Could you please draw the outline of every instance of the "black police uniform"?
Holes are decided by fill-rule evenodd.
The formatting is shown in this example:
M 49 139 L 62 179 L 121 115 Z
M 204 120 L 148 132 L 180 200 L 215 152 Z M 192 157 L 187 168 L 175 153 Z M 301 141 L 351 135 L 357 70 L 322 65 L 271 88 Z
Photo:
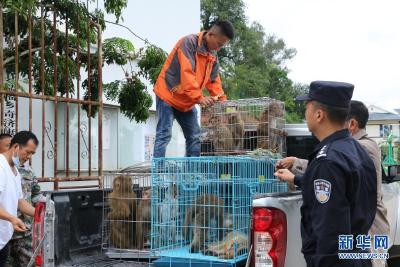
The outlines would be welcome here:
M 376 214 L 377 182 L 374 164 L 362 146 L 352 137 L 347 129 L 343 129 L 332 134 L 321 141 L 309 156 L 309 164 L 304 175 L 295 177 L 295 184 L 302 188 L 303 204 L 301 208 L 301 216 L 302 251 L 309 267 L 352 266 L 371 266 L 371 262 L 367 260 L 339 260 L 338 256 L 339 248 L 339 235 L 353 235 L 354 241 L 359 234 L 367 235 Z M 338 100 L 344 106 L 350 103 L 353 87 L 348 84 L 325 82 L 316 82 L 310 86 L 309 99 L 328 104 Z M 344 252 L 370 252 L 353 250 Z M 331 98 L 325 97 L 331 93 Z M 352 248 L 356 248 L 355 243 Z

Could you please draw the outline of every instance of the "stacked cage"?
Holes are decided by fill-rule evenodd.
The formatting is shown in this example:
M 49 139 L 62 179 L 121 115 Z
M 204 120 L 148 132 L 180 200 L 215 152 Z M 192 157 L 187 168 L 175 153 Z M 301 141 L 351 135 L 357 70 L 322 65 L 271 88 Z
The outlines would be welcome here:
M 261 98 L 234 100 L 218 103 L 210 107 L 203 107 L 201 114 L 201 124 L 202 128 L 201 149 L 202 155 L 208 156 L 213 155 L 241 155 L 254 150 L 258 148 L 270 151 L 281 156 L 285 155 L 286 149 L 285 139 L 286 135 L 284 130 L 285 122 L 284 114 L 285 114 L 284 102 L 265 97 Z
M 102 246 L 102 249 L 108 257 L 122 259 L 149 259 L 153 257 L 150 250 L 151 216 L 151 176 L 149 171 L 146 173 L 115 173 L 104 175 L 104 196 Z
M 270 159 L 256 159 L 248 157 L 194 157 L 192 158 L 159 158 L 153 160 L 151 198 L 152 218 L 151 241 L 153 253 L 161 257 L 156 263 L 157 266 L 207 266 L 233 266 L 247 258 L 251 202 L 253 193 L 278 192 L 287 192 L 287 184 L 279 181 L 273 176 L 275 161 Z

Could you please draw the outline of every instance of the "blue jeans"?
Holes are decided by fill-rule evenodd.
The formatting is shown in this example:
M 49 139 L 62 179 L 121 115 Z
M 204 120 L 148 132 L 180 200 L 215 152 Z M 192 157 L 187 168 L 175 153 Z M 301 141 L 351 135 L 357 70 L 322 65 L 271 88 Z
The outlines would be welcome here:
M 156 109 L 158 117 L 159 118 L 156 130 L 156 135 L 153 156 L 155 158 L 161 157 L 165 157 L 166 148 L 171 139 L 172 133 L 172 127 L 174 119 L 176 119 L 180 125 L 183 131 L 186 141 L 186 156 L 189 157 L 200 156 L 200 142 L 199 138 L 200 134 L 200 128 L 197 119 L 197 111 L 195 107 L 192 108 L 192 110 L 186 112 L 182 112 L 175 109 L 161 99 L 157 97 L 156 100 Z

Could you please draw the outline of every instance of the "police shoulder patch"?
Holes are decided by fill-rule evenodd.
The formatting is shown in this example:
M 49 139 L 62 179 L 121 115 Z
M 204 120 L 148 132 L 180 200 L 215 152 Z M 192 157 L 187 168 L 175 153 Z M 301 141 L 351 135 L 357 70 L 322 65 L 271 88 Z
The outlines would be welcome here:
M 329 181 L 322 179 L 317 179 L 315 180 L 314 181 L 314 190 L 316 198 L 321 204 L 323 204 L 329 201 L 331 193 L 331 184 Z
M 317 160 L 318 159 L 322 157 L 326 157 L 327 155 L 327 153 L 328 145 L 324 145 L 319 151 L 316 156 Z

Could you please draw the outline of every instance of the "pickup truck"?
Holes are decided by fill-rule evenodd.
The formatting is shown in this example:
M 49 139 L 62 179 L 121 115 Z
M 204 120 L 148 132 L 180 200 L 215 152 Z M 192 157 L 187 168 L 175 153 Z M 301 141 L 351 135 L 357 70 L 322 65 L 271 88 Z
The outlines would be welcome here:
M 300 216 L 300 208 L 302 204 L 302 196 L 300 191 L 283 193 L 256 194 L 253 199 L 252 207 L 251 238 L 251 266 L 258 267 L 306 267 L 306 263 L 301 252 Z M 400 266 L 400 214 L 399 210 L 400 196 L 400 175 L 398 166 L 391 166 L 387 174 L 383 176 L 382 187 L 383 201 L 388 211 L 388 218 L 390 225 L 389 248 L 389 258 L 388 263 L 389 267 Z M 308 130 L 306 124 L 297 124 L 293 125 L 288 125 L 286 131 L 288 132 L 287 143 L 287 155 L 294 156 L 301 158 L 306 158 L 307 153 L 311 151 L 314 146 L 318 141 L 311 134 Z

